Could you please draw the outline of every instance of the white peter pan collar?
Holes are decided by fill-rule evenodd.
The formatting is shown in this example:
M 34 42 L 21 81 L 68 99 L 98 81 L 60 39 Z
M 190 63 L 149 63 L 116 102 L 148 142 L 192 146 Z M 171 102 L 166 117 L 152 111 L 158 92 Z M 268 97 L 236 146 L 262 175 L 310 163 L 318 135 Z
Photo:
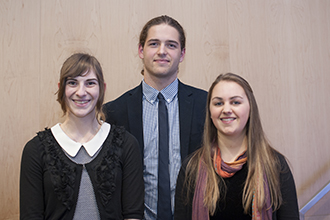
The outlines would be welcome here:
M 75 157 L 79 151 L 82 146 L 83 146 L 91 158 L 97 152 L 102 145 L 106 139 L 110 131 L 111 125 L 105 122 L 103 122 L 100 129 L 99 130 L 95 136 L 89 141 L 88 142 L 83 144 L 76 142 L 66 135 L 60 126 L 60 122 L 51 128 L 51 131 L 57 141 L 64 151 L 72 157 Z

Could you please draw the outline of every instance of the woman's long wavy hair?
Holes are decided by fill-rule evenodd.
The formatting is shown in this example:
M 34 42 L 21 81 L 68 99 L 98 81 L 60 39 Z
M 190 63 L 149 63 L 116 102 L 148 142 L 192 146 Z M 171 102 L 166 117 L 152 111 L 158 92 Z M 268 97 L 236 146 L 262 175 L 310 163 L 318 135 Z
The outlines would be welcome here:
M 99 95 L 96 106 L 95 105 L 96 111 L 96 117 L 100 125 L 101 121 L 105 121 L 105 116 L 102 110 L 102 106 L 104 101 L 105 91 L 103 72 L 100 64 L 95 57 L 88 54 L 82 53 L 75 53 L 68 58 L 63 64 L 60 72 L 59 87 L 58 91 L 56 92 L 57 96 L 57 100 L 60 104 L 64 115 L 66 114 L 67 110 L 67 104 L 65 100 L 65 89 L 68 78 L 74 78 L 78 76 L 83 76 L 88 74 L 91 70 L 95 72 L 99 85 Z
M 248 173 L 244 188 L 242 201 L 245 214 L 249 213 L 252 206 L 253 194 L 258 197 L 258 202 L 257 206 L 260 211 L 265 206 L 266 198 L 264 187 L 264 175 L 266 175 L 268 183 L 272 206 L 273 210 L 277 210 L 280 206 L 282 202 L 282 197 L 280 189 L 280 164 L 276 153 L 277 151 L 271 147 L 263 131 L 258 109 L 257 104 L 252 89 L 246 80 L 236 74 L 230 73 L 226 73 L 218 76 L 211 86 L 208 93 L 206 111 L 203 140 L 203 147 L 198 150 L 192 157 L 188 163 L 186 174 L 186 181 L 187 193 L 191 193 L 194 191 L 196 182 L 198 175 L 199 165 L 200 159 L 207 166 L 207 180 L 203 204 L 208 208 L 211 215 L 214 215 L 218 201 L 226 196 L 226 186 L 222 177 L 216 174 L 213 165 L 213 153 L 216 147 L 214 143 L 218 141 L 217 130 L 212 121 L 210 115 L 210 104 L 213 90 L 216 85 L 221 81 L 235 82 L 243 88 L 249 100 L 250 109 L 249 118 L 246 125 L 247 149 L 247 157 Z M 193 199 L 188 196 L 188 200 Z

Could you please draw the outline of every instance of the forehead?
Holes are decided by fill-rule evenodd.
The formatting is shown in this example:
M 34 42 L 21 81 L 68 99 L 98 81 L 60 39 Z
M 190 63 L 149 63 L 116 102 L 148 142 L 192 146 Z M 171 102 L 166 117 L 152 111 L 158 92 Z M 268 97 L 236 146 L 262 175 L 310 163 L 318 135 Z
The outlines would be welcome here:
M 97 76 L 94 70 L 92 68 L 89 70 L 87 70 L 83 73 L 79 75 L 71 77 L 67 77 L 69 78 L 80 79 L 86 80 L 87 79 L 95 79 L 93 78 L 97 79 Z
M 155 25 L 151 27 L 149 29 L 146 41 L 152 40 L 169 41 L 175 41 L 179 43 L 179 32 L 173 27 L 166 24 L 158 24 L 160 25 Z
M 245 91 L 244 90 L 238 83 L 231 81 L 220 81 L 214 88 L 212 92 L 212 97 L 216 96 L 224 98 L 226 97 L 230 97 L 237 96 L 246 97 Z

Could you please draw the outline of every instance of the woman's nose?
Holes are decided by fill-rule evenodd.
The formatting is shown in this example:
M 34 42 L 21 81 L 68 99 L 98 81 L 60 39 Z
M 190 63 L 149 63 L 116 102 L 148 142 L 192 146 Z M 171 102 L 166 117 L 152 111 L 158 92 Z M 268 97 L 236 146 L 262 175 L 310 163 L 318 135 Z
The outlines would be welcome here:
M 84 85 L 79 85 L 77 89 L 76 93 L 78 96 L 82 96 L 86 95 L 86 89 Z
M 232 112 L 231 106 L 229 104 L 225 104 L 223 109 L 223 113 L 227 114 L 231 114 Z

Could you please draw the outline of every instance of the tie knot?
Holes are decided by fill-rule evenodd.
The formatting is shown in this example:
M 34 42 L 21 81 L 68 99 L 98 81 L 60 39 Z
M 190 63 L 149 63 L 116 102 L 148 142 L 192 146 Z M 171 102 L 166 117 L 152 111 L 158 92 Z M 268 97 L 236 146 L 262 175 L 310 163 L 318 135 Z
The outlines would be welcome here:
M 158 97 L 159 100 L 165 100 L 164 96 L 159 92 L 157 97 Z

